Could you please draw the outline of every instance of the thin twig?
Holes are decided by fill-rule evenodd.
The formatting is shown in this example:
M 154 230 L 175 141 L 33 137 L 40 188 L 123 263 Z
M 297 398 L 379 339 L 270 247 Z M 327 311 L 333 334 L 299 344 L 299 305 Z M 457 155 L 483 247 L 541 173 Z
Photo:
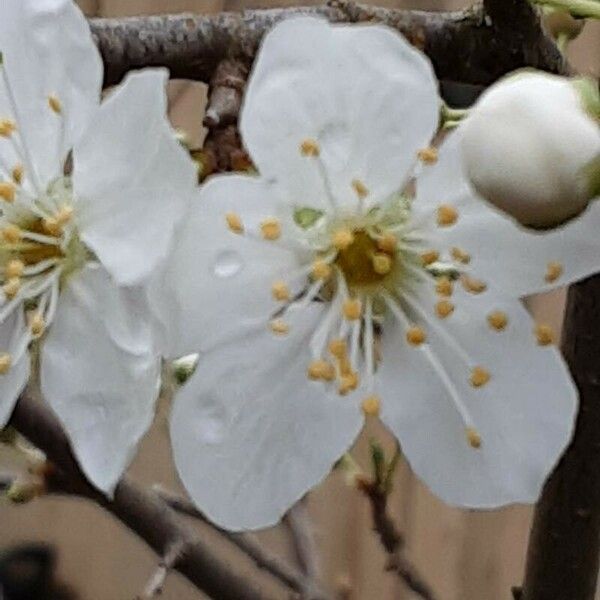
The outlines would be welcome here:
M 293 568 L 280 558 L 267 551 L 256 539 L 255 535 L 248 533 L 235 533 L 224 530 L 218 527 L 212 522 L 188 500 L 159 486 L 154 486 L 153 491 L 168 505 L 174 510 L 182 514 L 199 520 L 226 536 L 229 541 L 251 558 L 258 567 L 270 573 L 298 593 L 303 593 L 309 586 L 305 575 Z M 326 600 L 326 594 L 319 589 L 316 599 Z
M 162 594 L 167 575 L 173 569 L 184 554 L 187 547 L 187 540 L 177 540 L 168 546 L 166 552 L 148 583 L 140 599 L 150 599 Z

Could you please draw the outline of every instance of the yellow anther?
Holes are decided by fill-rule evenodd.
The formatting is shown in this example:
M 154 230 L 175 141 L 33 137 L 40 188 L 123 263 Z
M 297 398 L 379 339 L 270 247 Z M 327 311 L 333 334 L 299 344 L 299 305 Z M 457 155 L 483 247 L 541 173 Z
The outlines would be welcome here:
M 305 139 L 300 146 L 300 151 L 303 156 L 310 157 L 318 157 L 320 153 L 320 147 L 317 141 L 313 139 Z
M 55 215 L 56 220 L 59 225 L 64 225 L 70 222 L 73 216 L 74 212 L 74 208 L 69 205 L 63 205 Z
M 57 114 L 61 114 L 62 112 L 62 104 L 58 97 L 54 94 L 52 94 L 48 96 L 48 104 L 50 108 L 53 112 Z
M 14 278 L 9 278 L 3 286 L 3 291 L 5 295 L 9 300 L 15 298 L 19 292 L 21 288 L 21 279 L 18 277 L 12 277 Z
M 8 203 L 13 203 L 16 197 L 16 187 L 14 183 L 8 181 L 0 182 L 0 198 Z
M 421 253 L 421 261 L 423 266 L 428 266 L 439 260 L 440 255 L 438 251 L 434 250 L 429 250 Z
M 43 228 L 47 234 L 57 237 L 63 234 L 63 226 L 56 217 L 51 217 L 43 220 L 42 224 Z
M 242 221 L 240 217 L 237 213 L 233 212 L 228 212 L 225 216 L 226 222 L 228 227 L 233 233 L 240 234 L 244 233 L 244 227 Z
M 461 279 L 464 289 L 469 292 L 475 294 L 479 294 L 484 292 L 487 288 L 487 284 L 479 279 L 473 278 L 465 274 Z
M 23 165 L 19 164 L 12 169 L 12 173 L 11 173 L 13 181 L 18 185 L 22 183 L 24 175 L 24 169 Z
M 290 290 L 287 284 L 283 281 L 276 281 L 272 286 L 272 295 L 275 300 L 285 302 L 290 300 L 291 296 Z
M 497 331 L 501 331 L 505 330 L 508 324 L 508 317 L 505 312 L 499 311 L 493 311 L 488 315 L 487 320 L 491 328 Z
M 453 206 L 448 204 L 443 204 L 438 207 L 437 212 L 437 222 L 439 226 L 443 227 L 447 227 L 455 224 L 458 219 L 458 213 L 457 209 Z
M 325 261 L 321 259 L 318 259 L 313 262 L 312 267 L 312 275 L 314 279 L 321 280 L 326 280 L 331 276 L 332 270 L 331 266 Z
M 11 224 L 3 228 L 1 231 L 2 238 L 5 242 L 13 244 L 18 243 L 22 238 L 22 231 L 17 225 Z
M 539 324 L 535 327 L 534 331 L 538 344 L 542 346 L 546 346 L 554 343 L 555 339 L 555 334 L 553 330 L 549 325 L 543 324 Z
M 12 365 L 12 356 L 8 353 L 0 353 L 0 375 L 5 375 L 10 369 Z
M 25 267 L 24 263 L 21 260 L 15 259 L 9 261 L 6 266 L 5 271 L 5 276 L 7 279 L 20 277 L 23 275 Z
M 332 381 L 335 377 L 335 370 L 332 364 L 324 360 L 315 360 L 309 364 L 308 371 L 308 377 L 312 380 L 319 381 L 317 380 Z
M 272 331 L 276 334 L 280 335 L 284 335 L 288 333 L 290 328 L 286 322 L 281 319 L 276 319 L 270 322 L 270 326 Z
M 332 243 L 335 248 L 341 251 L 346 249 L 353 243 L 354 239 L 354 235 L 352 231 L 348 229 L 341 229 L 332 234 Z
M 345 357 L 338 359 L 338 366 L 339 370 L 342 375 L 349 375 L 353 373 L 352 365 L 350 361 L 346 355 Z
M 352 187 L 356 193 L 359 199 L 363 199 L 367 197 L 369 193 L 368 189 L 362 181 L 358 179 L 354 179 L 352 182 Z
M 414 346 L 418 346 L 422 344 L 426 341 L 426 333 L 421 327 L 415 326 L 411 326 L 408 330 L 406 334 L 406 338 L 409 344 Z
M 273 241 L 279 239 L 281 235 L 281 225 L 278 219 L 273 217 L 269 217 L 261 222 L 260 226 L 261 230 L 262 236 L 265 240 Z
M 335 339 L 330 342 L 328 347 L 329 351 L 332 355 L 338 359 L 344 359 L 347 354 L 347 345 L 344 339 Z
M 430 146 L 419 151 L 417 155 L 420 160 L 427 165 L 431 165 L 436 163 L 438 159 L 438 151 L 434 146 Z
M 483 386 L 489 382 L 491 377 L 490 373 L 485 369 L 479 366 L 477 366 L 472 369 L 470 377 L 470 382 L 472 386 L 478 388 Z
M 7 138 L 9 137 L 16 131 L 17 127 L 16 123 L 10 119 L 0 119 L 0 136 Z
M 362 304 L 360 300 L 356 299 L 346 299 L 343 304 L 343 314 L 346 319 L 354 321 L 360 319 L 362 315 Z
M 363 400 L 362 405 L 362 409 L 364 416 L 375 417 L 379 416 L 381 407 L 381 403 L 380 398 L 376 395 L 371 395 Z
M 392 254 L 396 251 L 398 245 L 398 241 L 395 235 L 390 233 L 384 233 L 381 237 L 377 239 L 377 247 L 381 250 L 387 253 Z
M 472 448 L 477 449 L 481 448 L 482 443 L 482 439 L 480 434 L 475 428 L 471 427 L 467 427 L 465 432 L 467 441 Z
M 12 356 L 8 353 L 0 353 L 0 375 L 5 375 L 10 369 L 12 365 Z
M 391 257 L 384 253 L 376 253 L 372 258 L 373 269 L 376 273 L 380 275 L 384 275 L 388 274 L 391 270 L 392 266 L 392 261 Z
M 556 261 L 548 262 L 545 278 L 546 283 L 552 283 L 559 279 L 563 273 L 564 269 L 562 264 Z
M 448 297 L 452 295 L 453 291 L 453 282 L 449 278 L 444 276 L 444 277 L 439 278 L 436 284 L 436 291 L 438 295 Z
M 471 261 L 471 256 L 466 252 L 460 248 L 454 246 L 451 250 L 451 255 L 454 260 L 463 264 L 467 264 Z
M 355 372 L 351 372 L 341 376 L 338 391 L 339 395 L 345 395 L 352 391 L 356 390 L 359 384 L 359 375 Z
M 35 312 L 30 316 L 29 321 L 29 327 L 31 332 L 34 337 L 40 337 L 44 333 L 46 326 L 45 321 L 41 313 Z
M 436 303 L 435 308 L 436 313 L 439 318 L 446 318 L 452 314 L 454 310 L 454 306 L 451 301 L 446 300 L 442 300 Z

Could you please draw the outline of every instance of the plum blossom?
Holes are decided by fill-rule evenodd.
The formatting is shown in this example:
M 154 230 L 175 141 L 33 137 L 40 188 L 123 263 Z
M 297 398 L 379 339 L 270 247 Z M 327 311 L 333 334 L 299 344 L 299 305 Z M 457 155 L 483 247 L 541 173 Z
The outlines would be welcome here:
M 176 226 L 183 217 L 195 185 L 193 165 L 174 139 L 166 117 L 166 72 L 157 70 L 134 74 L 101 104 L 102 64 L 84 16 L 71 0 L 6 0 L 0 7 L 0 202 L 0 258 L 1 280 L 0 319 L 0 425 L 5 423 L 30 376 L 30 347 L 36 346 L 42 394 L 62 420 L 83 469 L 94 485 L 110 493 L 151 421 L 159 386 L 160 361 L 151 320 L 141 285 L 166 256 Z
M 415 472 L 447 503 L 471 507 L 489 507 L 536 498 L 545 477 L 570 438 L 577 401 L 576 390 L 554 345 L 552 329 L 533 322 L 518 297 L 568 282 L 596 270 L 600 257 L 593 224 L 583 219 L 568 239 L 559 235 L 535 236 L 478 200 L 462 171 L 459 132 L 452 135 L 438 150 L 430 145 L 438 129 L 440 98 L 430 62 L 393 30 L 378 25 L 333 26 L 312 17 L 284 21 L 267 35 L 250 78 L 241 117 L 241 134 L 260 175 L 216 175 L 204 185 L 162 275 L 153 283 L 152 302 L 169 334 L 171 357 L 200 351 L 198 367 L 176 398 L 171 421 L 172 444 L 179 475 L 194 501 L 214 522 L 231 529 L 252 529 L 274 524 L 289 507 L 328 474 L 332 466 L 352 444 L 367 418 L 377 415 L 396 436 Z

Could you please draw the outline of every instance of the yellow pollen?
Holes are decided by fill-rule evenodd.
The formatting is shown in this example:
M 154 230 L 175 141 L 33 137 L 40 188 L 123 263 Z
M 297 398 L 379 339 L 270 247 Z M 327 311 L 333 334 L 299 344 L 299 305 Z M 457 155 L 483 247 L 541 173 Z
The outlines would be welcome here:
M 362 181 L 355 178 L 352 182 L 352 186 L 357 195 L 361 200 L 367 197 L 368 193 L 369 193 L 368 189 Z
M 392 254 L 396 251 L 398 243 L 396 236 L 390 233 L 384 233 L 381 237 L 377 239 L 377 247 L 381 250 L 387 253 Z
M 46 326 L 45 321 L 41 313 L 37 312 L 30 316 L 29 323 L 30 331 L 34 337 L 40 337 L 44 333 Z
M 24 263 L 20 260 L 15 259 L 9 261 L 5 269 L 5 275 L 7 279 L 20 277 L 23 275 L 25 267 Z
M 7 138 L 9 137 L 16 131 L 17 127 L 16 123 L 10 119 L 0 119 L 0 136 Z
M 51 217 L 43 220 L 42 224 L 43 228 L 47 234 L 57 237 L 63 234 L 63 229 L 62 225 L 56 217 Z
M 265 240 L 274 241 L 280 238 L 281 234 L 281 225 L 278 219 L 271 217 L 262 221 L 260 225 L 262 236 Z
M 422 266 L 428 266 L 437 261 L 438 261 L 440 255 L 438 251 L 433 250 L 429 250 L 422 253 L 421 256 Z
M 548 263 L 545 278 L 546 283 L 552 283 L 559 279 L 563 272 L 563 267 L 561 263 L 554 261 Z
M 436 303 L 435 308 L 436 313 L 439 318 L 446 318 L 452 314 L 454 310 L 454 305 L 450 301 L 446 300 L 442 300 Z
M 316 381 L 320 380 L 327 381 L 332 381 L 335 376 L 335 370 L 332 364 L 324 360 L 316 360 L 311 362 L 308 368 L 308 377 L 312 380 Z
M 73 217 L 74 211 L 73 207 L 68 205 L 63 205 L 55 215 L 56 220 L 59 225 L 64 225 L 71 221 L 72 217 Z
M 300 151 L 303 156 L 308 157 L 318 157 L 320 154 L 320 147 L 317 141 L 313 139 L 305 139 L 300 146 Z
M 430 146 L 421 150 L 417 154 L 418 157 L 424 164 L 431 165 L 436 163 L 438 159 L 438 151 L 434 146 Z
M 0 353 L 0 375 L 5 375 L 10 369 L 12 365 L 12 356 L 8 353 Z
M 477 449 L 481 448 L 482 443 L 482 439 L 480 434 L 475 428 L 471 427 L 467 427 L 465 432 L 467 441 L 472 448 Z
M 451 255 L 454 260 L 463 264 L 467 264 L 471 261 L 471 256 L 466 252 L 460 248 L 454 246 L 451 250 Z
M 13 203 L 15 199 L 16 195 L 16 187 L 14 183 L 6 181 L 0 183 L 0 198 L 8 203 Z
M 22 232 L 20 228 L 14 224 L 10 224 L 2 229 L 1 232 L 2 238 L 5 242 L 13 244 L 17 243 L 21 240 L 22 236 Z
M 11 173 L 13 181 L 18 185 L 22 183 L 24 175 L 24 169 L 23 165 L 18 164 L 12 169 L 12 173 Z
M 21 288 L 21 279 L 18 277 L 14 277 L 7 280 L 7 281 L 3 286 L 3 291 L 6 297 L 10 300 L 16 297 Z
M 467 291 L 474 294 L 479 294 L 484 292 L 487 288 L 487 284 L 480 280 L 471 277 L 467 275 L 465 275 L 461 278 L 464 289 Z
M 408 330 L 406 334 L 406 338 L 409 344 L 416 346 L 420 345 L 426 341 L 426 334 L 424 330 L 420 327 L 416 326 L 411 326 Z
M 343 313 L 344 317 L 348 320 L 354 321 L 360 319 L 362 315 L 362 304 L 360 300 L 356 299 L 347 299 L 343 304 Z
M 376 253 L 372 258 L 373 269 L 376 273 L 380 275 L 384 275 L 388 274 L 391 270 L 392 266 L 392 260 L 387 254 L 381 253 Z
M 58 97 L 56 95 L 52 94 L 48 96 L 48 104 L 50 108 L 53 112 L 57 114 L 61 114 L 62 112 L 62 104 Z
M 339 359 L 344 359 L 347 354 L 347 346 L 346 342 L 342 339 L 333 339 L 329 344 L 328 348 L 330 353 L 335 357 Z
M 371 395 L 363 400 L 362 405 L 362 409 L 364 416 L 375 417 L 379 416 L 380 412 L 381 404 L 380 398 L 376 395 Z
M 487 320 L 491 328 L 497 331 L 501 331 L 505 330 L 508 324 L 508 318 L 505 312 L 499 311 L 493 311 L 488 315 Z
M 356 390 L 359 384 L 359 378 L 357 372 L 351 372 L 340 377 L 340 384 L 338 388 L 338 393 L 341 395 L 345 395 L 352 391 Z
M 286 335 L 289 331 L 289 325 L 280 319 L 276 319 L 270 322 L 270 326 L 272 331 L 276 334 L 281 335 Z
M 447 227 L 455 224 L 458 219 L 458 213 L 457 209 L 453 206 L 448 204 L 443 204 L 438 207 L 437 212 L 437 222 L 439 226 L 443 227 Z
M 438 295 L 448 297 L 452 296 L 453 290 L 453 282 L 447 277 L 441 277 L 436 284 L 436 291 Z
M 353 243 L 354 239 L 354 235 L 352 231 L 348 229 L 342 229 L 335 232 L 332 236 L 332 242 L 334 247 L 339 250 L 345 250 Z
M 312 274 L 315 279 L 320 280 L 324 280 L 328 279 L 331 275 L 332 269 L 328 263 L 321 259 L 318 259 L 313 262 L 312 267 Z
M 280 301 L 290 301 L 291 295 L 288 285 L 283 281 L 276 281 L 272 286 L 272 295 L 275 300 Z
M 228 227 L 233 233 L 240 234 L 244 233 L 244 227 L 242 221 L 240 217 L 237 213 L 232 212 L 228 212 L 225 216 L 226 222 Z
M 555 340 L 555 335 L 553 329 L 549 325 L 543 324 L 539 324 L 535 327 L 534 331 L 537 341 L 540 346 L 545 346 L 553 344 Z
M 477 366 L 472 369 L 470 378 L 470 382 L 473 387 L 478 388 L 483 386 L 488 383 L 491 377 L 489 372 L 485 369 L 481 367 Z

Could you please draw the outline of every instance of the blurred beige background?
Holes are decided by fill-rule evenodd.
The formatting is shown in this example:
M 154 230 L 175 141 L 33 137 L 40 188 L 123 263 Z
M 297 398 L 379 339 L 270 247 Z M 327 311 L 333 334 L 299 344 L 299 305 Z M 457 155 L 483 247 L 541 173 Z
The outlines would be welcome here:
M 398 471 L 391 507 L 406 536 L 409 556 L 433 587 L 439 600 L 510 600 L 510 587 L 521 580 L 530 516 L 529 507 L 512 507 L 499 511 L 476 513 L 451 509 L 434 499 L 403 464 Z M 104 513 L 87 502 L 49 498 L 21 507 L 0 506 L 0 548 L 25 540 L 40 540 L 54 543 L 60 551 L 60 575 L 75 587 L 83 600 L 132 600 L 141 591 L 156 565 L 156 558 L 141 542 Z M 393 576 L 384 572 L 384 554 L 372 531 L 367 502 L 355 491 L 347 488 L 340 476 L 334 474 L 310 496 L 309 504 L 315 523 L 325 581 L 334 587 L 341 581 L 349 581 L 352 588 L 350 600 L 410 600 L 414 597 L 400 586 Z M 80 4 L 88 14 L 109 16 L 182 11 L 209 12 L 264 6 L 300 4 L 289 0 L 81 0 Z M 167 438 L 166 410 L 163 406 L 153 432 L 146 440 L 132 469 L 132 476 L 147 484 L 159 482 L 172 489 L 179 489 L 170 461 Z M 173 82 L 170 91 L 172 120 L 178 125 L 186 128 L 194 139 L 200 139 L 204 87 L 196 84 Z M 600 70 L 600 24 L 593 24 L 572 47 L 572 58 L 580 70 L 597 75 Z M 382 0 L 377 4 L 437 10 L 456 8 L 466 4 L 464 0 Z M 186 600 L 201 597 L 182 577 L 170 575 L 163 597 L 168 600 Z M 556 322 L 560 319 L 562 296 L 559 292 L 551 298 L 535 299 L 532 304 L 535 311 Z M 290 554 L 285 531 L 276 530 L 260 534 L 271 547 Z M 357 455 L 364 465 L 368 464 L 366 450 L 367 433 L 358 444 Z M 249 562 L 232 549 L 231 558 L 240 569 L 250 569 Z M 387 443 L 392 448 L 385 432 L 371 431 Z M 318 4 L 306 0 L 303 4 Z

